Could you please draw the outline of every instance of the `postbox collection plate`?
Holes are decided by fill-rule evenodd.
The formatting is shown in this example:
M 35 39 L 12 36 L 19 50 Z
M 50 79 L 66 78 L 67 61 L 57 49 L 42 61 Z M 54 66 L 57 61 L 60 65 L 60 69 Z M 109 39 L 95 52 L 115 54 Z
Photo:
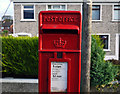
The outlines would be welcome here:
M 51 62 L 51 92 L 67 92 L 67 77 L 68 65 L 67 64 L 69 63 L 65 62 Z
M 48 91 L 51 92 L 68 92 L 70 87 L 70 86 L 68 82 L 69 82 L 70 72 L 70 64 L 71 60 L 67 58 L 68 59 L 62 59 L 54 58 L 50 58 L 49 61 L 49 70 L 48 74 L 49 72 L 48 77 L 49 77 L 48 81 L 49 79 L 48 88 L 49 86 Z

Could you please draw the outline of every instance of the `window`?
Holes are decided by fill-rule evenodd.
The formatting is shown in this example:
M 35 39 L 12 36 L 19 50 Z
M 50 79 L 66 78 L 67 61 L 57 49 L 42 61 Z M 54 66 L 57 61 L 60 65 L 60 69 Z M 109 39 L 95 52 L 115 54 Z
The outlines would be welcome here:
M 66 6 L 64 5 L 48 5 L 48 10 L 66 10 Z
M 4 29 L 4 27 L 1 27 L 1 29 Z
M 15 37 L 16 35 L 16 37 L 21 36 L 27 36 L 32 37 L 31 33 L 16 33 Z
M 25 19 L 34 19 L 35 18 L 34 15 L 35 17 L 34 12 L 34 5 L 24 5 L 23 8 L 23 13 L 22 18 Z
M 100 20 L 100 5 L 93 5 L 92 8 L 92 20 Z
M 105 49 L 109 49 L 109 35 L 99 35 L 100 39 L 101 39 L 104 46 L 103 48 Z
M 114 20 L 120 20 L 120 5 L 114 5 Z

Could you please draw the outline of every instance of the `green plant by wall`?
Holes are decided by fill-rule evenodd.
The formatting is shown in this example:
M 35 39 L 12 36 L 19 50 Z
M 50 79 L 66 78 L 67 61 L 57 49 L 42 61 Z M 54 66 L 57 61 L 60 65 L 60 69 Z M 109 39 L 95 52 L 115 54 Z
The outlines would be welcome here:
M 20 75 L 24 75 L 37 76 L 38 74 L 38 37 L 31 37 L 33 38 L 27 37 L 3 37 L 2 40 L 2 62 L 3 72 L 6 72 L 7 74 Z
M 22 75 L 30 75 L 34 77 L 34 76 L 38 76 L 38 37 L 16 37 L 18 38 L 13 37 L 9 36 L 11 37 L 2 37 L 2 60 L 3 72 L 6 72 L 7 74 Z M 103 47 L 102 43 L 98 37 L 96 36 L 92 36 L 92 40 L 91 57 L 91 85 L 95 86 L 98 85 L 107 84 L 109 82 L 113 80 L 117 73 L 116 67 L 112 66 L 112 64 L 104 61 L 105 52 L 103 51 Z
M 120 81 L 120 60 L 116 60 L 112 59 L 110 60 L 106 60 L 110 62 L 115 66 L 118 67 L 118 73 L 116 77 L 117 80 Z
M 1 34 L 3 35 L 1 36 L 7 36 L 8 34 L 8 30 L 4 30 Z
M 112 65 L 113 64 L 109 62 L 105 62 L 104 58 L 105 56 L 105 52 L 103 51 L 103 47 L 102 42 L 99 37 L 100 36 L 92 36 L 92 40 L 91 51 L 91 73 L 90 71 L 91 80 L 90 80 L 91 82 L 91 86 L 95 86 L 100 85 L 107 84 L 112 81 L 113 81 L 113 80 L 117 74 L 117 69 L 116 67 Z

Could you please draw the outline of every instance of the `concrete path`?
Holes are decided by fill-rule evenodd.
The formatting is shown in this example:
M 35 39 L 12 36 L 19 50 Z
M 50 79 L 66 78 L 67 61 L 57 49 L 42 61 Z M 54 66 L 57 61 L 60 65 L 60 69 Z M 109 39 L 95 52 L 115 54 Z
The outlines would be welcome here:
M 3 78 L 5 79 L 0 79 L 0 81 L 3 81 L 1 82 L 3 83 L 0 82 L 1 85 L 2 83 L 2 93 L 3 92 L 21 92 L 19 93 L 25 92 L 29 92 L 27 93 L 32 92 L 35 94 L 35 91 L 37 94 L 38 90 L 38 79 L 19 79 L 7 78 Z

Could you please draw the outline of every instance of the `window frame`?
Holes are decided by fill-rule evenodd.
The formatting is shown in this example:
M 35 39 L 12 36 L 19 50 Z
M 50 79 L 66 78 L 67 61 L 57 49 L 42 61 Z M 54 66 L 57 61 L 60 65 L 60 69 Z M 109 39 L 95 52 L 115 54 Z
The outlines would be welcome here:
M 46 10 L 49 11 L 67 11 L 67 4 L 50 4 L 46 4 Z M 54 10 L 53 7 L 55 5 L 60 5 L 60 9 L 58 10 Z M 61 7 L 63 5 L 65 5 L 65 10 L 62 10 Z M 52 9 L 48 9 L 48 6 L 51 5 L 52 7 Z
M 102 49 L 105 51 L 111 51 L 110 48 L 110 34 L 108 33 L 94 33 L 91 35 L 108 35 L 108 49 Z
M 15 33 L 15 36 L 18 37 L 23 36 L 27 36 L 32 37 L 32 34 L 30 33 Z
M 119 4 L 113 4 L 112 7 L 112 21 L 120 21 L 120 19 L 116 20 L 114 18 L 114 6 L 119 5 L 120 6 Z M 120 9 L 119 10 L 120 12 Z
M 21 20 L 19 21 L 36 21 L 35 14 L 35 4 L 21 4 Z M 24 19 L 24 10 L 33 10 L 31 9 L 24 9 L 24 6 L 31 6 L 29 5 L 33 6 L 34 14 L 34 19 Z
M 95 3 L 91 6 L 100 6 L 100 16 L 99 14 L 100 18 L 99 20 L 92 20 L 93 22 L 96 21 L 102 21 L 102 4 L 95 4 Z M 93 8 L 92 9 L 93 11 Z

